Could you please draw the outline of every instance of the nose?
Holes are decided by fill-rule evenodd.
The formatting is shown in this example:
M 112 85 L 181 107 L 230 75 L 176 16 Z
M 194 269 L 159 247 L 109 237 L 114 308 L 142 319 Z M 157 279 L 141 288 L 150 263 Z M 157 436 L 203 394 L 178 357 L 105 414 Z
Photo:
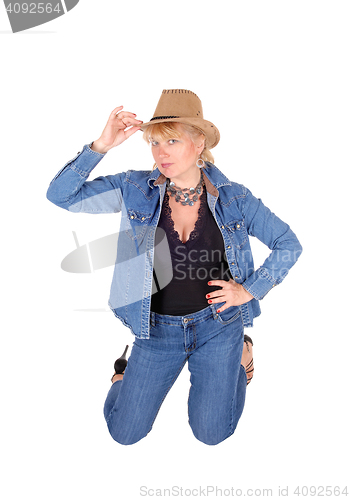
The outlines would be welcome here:
M 159 146 L 159 157 L 164 158 L 164 157 L 168 157 L 169 155 L 166 150 L 163 146 Z

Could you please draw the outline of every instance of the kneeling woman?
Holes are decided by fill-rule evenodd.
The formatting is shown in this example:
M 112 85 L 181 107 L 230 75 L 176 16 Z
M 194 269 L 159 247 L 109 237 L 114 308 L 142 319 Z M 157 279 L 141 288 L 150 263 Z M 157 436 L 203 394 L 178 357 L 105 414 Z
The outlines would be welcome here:
M 196 438 L 207 444 L 216 445 L 233 434 L 243 410 L 246 390 L 253 374 L 252 339 L 244 334 L 244 327 L 253 326 L 253 318 L 260 314 L 259 301 L 276 285 L 282 281 L 301 253 L 301 247 L 294 232 L 246 188 L 227 179 L 214 164 L 210 151 L 219 141 L 219 132 L 213 124 L 203 118 L 201 101 L 192 91 L 174 89 L 163 91 L 153 117 L 149 123 L 142 123 L 135 115 L 118 107 L 112 112 L 101 136 L 65 165 L 50 184 L 47 196 L 55 204 L 73 212 L 106 213 L 122 211 L 116 264 L 111 289 L 109 304 L 116 317 L 131 329 L 135 337 L 130 356 L 126 362 L 126 350 L 116 362 L 112 385 L 105 402 L 104 413 L 110 434 L 120 444 L 133 444 L 148 434 L 165 397 L 186 363 L 191 374 L 188 404 L 189 423 Z M 144 130 L 144 137 L 150 144 L 156 165 L 152 171 L 130 171 L 86 181 L 88 175 L 108 151 L 123 142 L 138 130 Z M 254 270 L 248 235 L 256 236 L 271 249 L 270 255 L 259 269 Z

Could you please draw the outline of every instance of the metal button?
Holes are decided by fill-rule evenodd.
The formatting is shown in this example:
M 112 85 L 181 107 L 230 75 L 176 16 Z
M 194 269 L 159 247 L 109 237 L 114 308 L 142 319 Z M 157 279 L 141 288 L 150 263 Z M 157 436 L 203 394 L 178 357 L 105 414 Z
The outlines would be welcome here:
M 188 319 L 186 317 L 184 320 L 184 323 L 187 323 L 188 321 Z
M 240 224 L 237 224 L 237 228 L 239 229 L 240 228 Z
M 230 245 L 226 248 L 230 249 L 232 247 Z
M 133 219 L 134 219 L 134 216 L 132 214 L 130 218 Z
M 221 225 L 221 228 L 224 229 L 224 225 Z
M 142 219 L 142 221 L 145 220 L 145 217 L 142 217 L 141 221 Z

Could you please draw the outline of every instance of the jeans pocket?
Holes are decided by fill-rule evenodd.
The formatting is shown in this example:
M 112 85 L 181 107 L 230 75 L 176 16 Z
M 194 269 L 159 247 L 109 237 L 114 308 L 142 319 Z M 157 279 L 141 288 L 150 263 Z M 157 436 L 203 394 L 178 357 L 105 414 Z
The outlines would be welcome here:
M 227 309 L 220 313 L 219 313 L 217 318 L 220 323 L 224 325 L 227 325 L 231 323 L 240 317 L 241 313 L 240 307 L 238 306 L 232 306 Z

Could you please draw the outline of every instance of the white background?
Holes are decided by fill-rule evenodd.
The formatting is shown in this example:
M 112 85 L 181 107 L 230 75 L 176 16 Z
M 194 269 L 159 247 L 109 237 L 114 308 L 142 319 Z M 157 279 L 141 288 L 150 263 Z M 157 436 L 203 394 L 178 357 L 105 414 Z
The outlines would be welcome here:
M 183 487 L 182 496 L 199 496 L 198 488 L 217 487 L 227 496 L 230 489 L 272 488 L 276 499 L 280 488 L 289 487 L 289 497 L 298 486 L 345 486 L 349 443 L 348 376 L 349 340 L 348 311 L 348 239 L 349 97 L 349 2 L 335 1 L 141 1 L 83 0 L 65 16 L 26 32 L 12 34 L 4 7 L 0 5 L 1 83 L 1 211 L 2 215 L 1 276 L 2 299 L 1 358 L 1 451 L 5 460 L 1 485 L 3 499 L 99 499 L 140 498 L 141 489 Z M 113 267 L 91 274 L 70 274 L 60 270 L 61 259 L 75 248 L 72 230 L 82 244 L 118 230 L 119 216 L 73 214 L 59 209 L 46 200 L 47 186 L 58 170 L 88 142 L 98 138 L 112 109 L 120 104 L 145 121 L 150 120 L 163 88 L 189 88 L 201 98 L 205 117 L 217 124 L 222 139 L 213 152 L 217 166 L 233 180 L 242 183 L 293 228 L 305 251 L 284 282 L 261 301 L 262 313 L 249 333 L 254 339 L 255 376 L 247 391 L 245 411 L 234 435 L 216 447 L 197 442 L 187 423 L 188 372 L 186 367 L 164 402 L 150 435 L 129 448 L 115 443 L 108 433 L 102 411 L 115 359 L 133 339 L 130 331 L 114 318 L 107 305 Z M 110 152 L 97 167 L 91 178 L 132 168 L 148 169 L 154 163 L 140 132 L 117 149 Z M 253 242 L 257 267 L 268 253 L 260 243 Z M 76 311 L 91 308 L 106 310 L 101 312 Z

